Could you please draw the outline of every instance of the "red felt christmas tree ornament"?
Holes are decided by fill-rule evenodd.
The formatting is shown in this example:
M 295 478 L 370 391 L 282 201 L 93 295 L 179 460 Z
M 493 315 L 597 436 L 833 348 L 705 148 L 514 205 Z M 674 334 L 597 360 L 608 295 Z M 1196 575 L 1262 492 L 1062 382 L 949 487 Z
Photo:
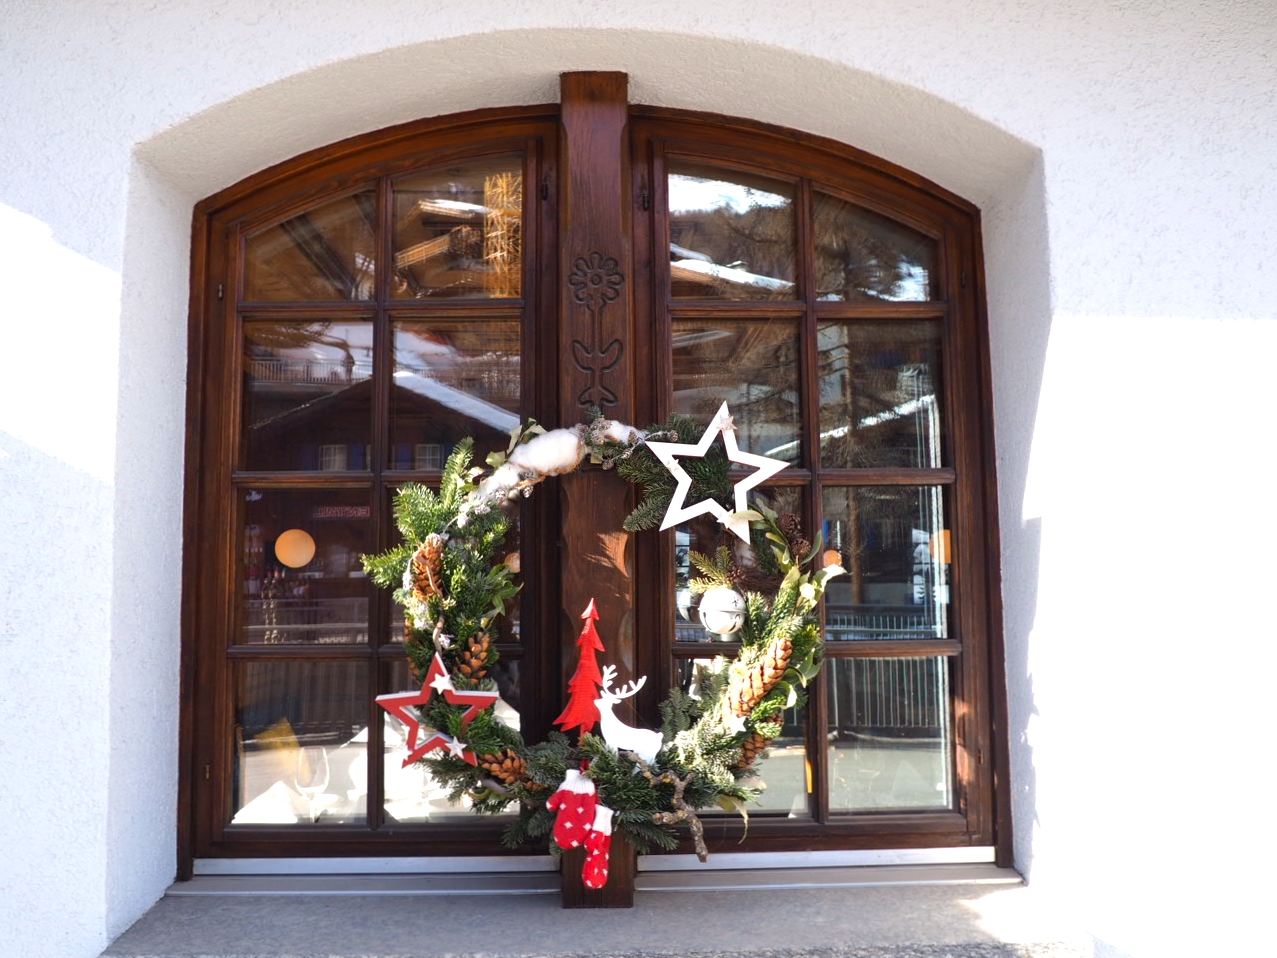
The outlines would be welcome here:
M 605 650 L 594 623 L 599 617 L 593 597 L 581 616 L 585 623 L 577 642 L 580 653 L 577 669 L 568 684 L 569 701 L 563 713 L 553 721 L 566 732 L 577 729 L 581 735 L 591 732 L 600 720 L 600 714 L 595 702 L 601 682 L 601 674 L 595 653 Z

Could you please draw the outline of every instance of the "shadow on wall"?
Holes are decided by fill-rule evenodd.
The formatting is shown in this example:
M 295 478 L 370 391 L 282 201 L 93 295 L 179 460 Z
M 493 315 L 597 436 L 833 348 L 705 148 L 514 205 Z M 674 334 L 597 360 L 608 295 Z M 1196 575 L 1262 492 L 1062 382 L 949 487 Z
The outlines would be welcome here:
M 106 481 L 0 429 L 0 665 L 0 768 L 6 769 L 5 812 L 0 817 L 0 888 L 5 889 L 5 928 L 0 934 L 0 953 L 81 955 L 105 945 L 100 920 L 105 845 L 103 833 L 109 772 L 107 686 L 109 638 L 101 613 L 109 604 L 111 553 L 111 487 Z M 46 891 L 74 883 L 77 899 L 88 903 L 77 921 L 67 921 L 67 901 Z M 57 403 L 75 399 L 76 392 L 48 390 L 38 401 Z
M 1016 178 L 1011 178 L 984 211 L 985 250 L 988 279 L 989 329 L 996 439 L 1001 545 L 1004 638 L 1015 855 L 1016 867 L 1031 879 L 1034 835 L 1038 825 L 1037 775 L 1028 731 L 1032 717 L 1038 714 L 1029 662 L 1029 644 L 1037 614 L 1042 535 L 1041 517 L 1025 518 L 1026 489 L 1053 314 L 1044 168 L 1041 155 Z

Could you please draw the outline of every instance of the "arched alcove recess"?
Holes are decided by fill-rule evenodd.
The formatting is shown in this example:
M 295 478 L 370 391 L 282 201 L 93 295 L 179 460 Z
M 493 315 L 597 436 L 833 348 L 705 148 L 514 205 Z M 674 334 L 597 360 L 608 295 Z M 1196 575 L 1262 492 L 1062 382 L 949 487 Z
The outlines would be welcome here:
M 381 549 L 393 542 L 388 500 L 402 482 L 437 480 L 440 450 L 396 431 L 400 337 L 423 336 L 453 357 L 499 353 L 511 398 L 459 377 L 449 395 L 477 389 L 485 426 L 519 415 L 567 425 L 596 404 L 625 420 L 658 421 L 673 411 L 692 412 L 708 375 L 747 421 L 755 401 L 758 451 L 792 449 L 793 469 L 765 493 L 827 535 L 852 568 L 852 583 L 827 621 L 829 680 L 814 686 L 809 710 L 786 717 L 786 747 L 799 779 L 786 816 L 755 818 L 748 835 L 752 850 L 926 848 L 1010 857 L 1008 791 L 994 772 L 1006 769 L 992 434 L 978 208 L 925 178 L 842 143 L 749 120 L 627 103 L 624 73 L 564 74 L 562 104 L 473 111 L 403 124 L 322 147 L 252 175 L 196 205 L 190 358 L 185 615 L 187 690 L 182 753 L 184 864 L 194 857 L 496 853 L 496 831 L 470 822 L 441 825 L 393 795 L 382 753 L 390 736 L 370 698 L 404 684 L 389 601 L 328 567 L 286 591 L 363 626 L 280 625 L 281 566 L 262 585 L 261 542 L 315 518 L 352 520 L 338 536 L 343 554 Z M 505 688 L 534 739 L 544 732 L 566 668 L 560 635 L 591 591 L 611 624 L 609 649 L 627 672 L 657 677 L 637 706 L 652 723 L 656 696 L 714 648 L 674 632 L 679 552 L 705 543 L 666 536 L 637 546 L 601 538 L 596 526 L 619 527 L 625 503 L 595 475 L 564 480 L 560 498 L 523 511 L 523 629 L 506 637 L 503 655 L 519 667 Z M 308 734 L 360 753 L 351 807 L 333 810 L 328 831 L 269 806 L 272 748 L 298 748 Z M 522 257 L 514 286 L 493 287 L 475 226 L 436 235 L 440 208 L 491 209 L 495 178 L 510 183 Z M 721 216 L 762 225 L 697 243 L 727 244 L 714 254 L 679 246 L 673 225 L 701 208 L 676 206 L 675 184 L 722 189 Z M 606 312 L 570 292 L 586 268 L 611 270 L 623 294 Z M 312 675 L 342 672 L 344 718 L 315 718 Z M 316 453 L 299 438 L 321 403 L 283 395 L 336 382 Z M 883 762 L 884 788 L 839 769 L 844 751 Z M 695 346 L 726 337 L 739 344 L 713 373 Z M 315 349 L 339 348 L 345 358 L 319 380 L 311 369 Z M 268 449 L 252 436 L 286 418 L 294 425 Z M 479 329 L 510 337 L 508 347 L 467 345 Z M 749 272 L 752 242 L 784 251 Z M 723 847 L 742 838 L 740 826 L 723 822 L 713 837 Z M 432 199 L 431 175 L 464 201 Z M 793 426 L 777 428 L 766 411 L 790 407 Z M 908 418 L 909 435 L 864 432 Z M 864 460 L 842 447 L 860 442 L 879 450 Z M 352 434 L 334 439 L 338 403 Z M 447 259 L 417 276 L 421 255 Z M 318 225 L 341 205 L 335 234 Z M 589 369 L 580 354 L 608 357 Z

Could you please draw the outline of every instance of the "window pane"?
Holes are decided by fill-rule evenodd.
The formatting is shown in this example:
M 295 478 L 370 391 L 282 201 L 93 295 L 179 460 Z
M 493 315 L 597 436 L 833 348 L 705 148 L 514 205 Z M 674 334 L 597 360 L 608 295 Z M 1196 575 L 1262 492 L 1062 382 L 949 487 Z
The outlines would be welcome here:
M 394 328 L 394 369 L 391 388 L 391 468 L 440 470 L 458 439 L 468 436 L 475 438 L 478 464 L 484 460 L 479 450 L 506 449 L 510 433 L 521 421 L 520 325 L 516 322 L 438 321 L 398 323 Z
M 943 428 L 940 406 L 942 392 L 939 324 L 934 322 L 884 323 L 823 323 L 818 330 L 820 386 L 820 461 L 824 468 L 937 467 L 943 466 Z
M 416 175 L 396 182 L 394 193 L 395 225 L 395 267 L 392 295 L 398 299 L 437 297 L 517 297 L 521 295 L 523 175 L 521 158 L 515 157 L 473 161 L 458 167 Z
M 948 637 L 948 565 L 950 557 L 950 538 L 944 516 L 944 493 L 941 487 L 848 487 L 826 488 L 823 495 L 825 548 L 836 551 L 847 574 L 830 581 L 825 595 L 826 636 L 829 641 L 939 639 Z
M 949 809 L 953 804 L 948 678 L 948 660 L 943 657 L 919 658 L 827 659 L 824 666 L 829 699 L 828 756 L 831 811 L 854 811 L 914 809 Z
M 742 565 L 749 561 L 750 551 L 735 535 L 729 532 L 712 517 L 703 515 L 680 524 L 675 528 L 672 540 L 674 551 L 676 614 L 674 632 L 676 641 L 688 642 L 735 641 L 735 636 L 718 636 L 707 631 L 700 622 L 698 607 L 701 595 L 691 593 L 690 582 L 701 574 L 690 562 L 689 551 L 711 556 L 722 546 L 730 547 Z M 803 515 L 801 491 L 790 486 L 755 490 L 750 503 L 762 502 L 776 512 Z M 779 584 L 779 577 L 770 582 L 763 570 L 758 570 L 742 581 L 740 588 L 771 594 Z M 733 503 L 724 503 L 725 507 L 732 508 Z
M 245 298 L 250 301 L 343 301 L 372 299 L 375 294 L 375 193 L 368 191 L 328 203 L 248 237 L 246 244 Z
M 285 323 L 245 323 L 243 353 L 244 374 L 242 458 L 240 469 L 259 471 L 291 470 L 366 470 L 369 466 L 373 329 L 371 323 L 342 323 L 320 321 Z
M 239 662 L 234 667 L 235 695 L 235 770 L 232 801 L 232 824 L 257 825 L 364 823 L 366 817 L 368 696 L 364 664 L 355 662 Z
M 781 734 L 770 742 L 767 754 L 755 760 L 750 769 L 754 776 L 766 785 L 756 803 L 748 806 L 748 814 L 783 814 L 792 819 L 806 819 L 810 817 L 809 791 L 810 773 L 805 746 L 806 708 L 783 712 L 783 728 Z M 678 660 L 677 680 L 684 691 L 693 691 L 700 680 L 697 673 L 712 664 L 712 659 Z M 697 814 L 703 817 L 735 817 L 737 813 L 715 807 L 700 810 Z
M 249 490 L 243 491 L 243 525 L 240 531 L 242 602 L 237 642 L 241 644 L 304 644 L 308 645 L 365 644 L 368 640 L 368 585 L 358 557 L 370 549 L 370 512 L 366 493 L 356 490 Z
M 701 322 L 681 321 L 673 323 L 673 411 L 693 417 L 699 424 L 708 425 L 725 400 L 735 421 L 737 443 L 740 449 L 794 462 L 800 461 L 800 401 L 798 391 L 798 338 L 796 321 L 775 319 L 744 322 Z
M 671 164 L 668 179 L 671 291 L 673 298 L 706 298 L 728 300 L 790 300 L 798 297 L 795 281 L 795 234 L 792 185 L 782 182 L 708 166 L 676 162 Z
M 932 282 L 936 267 L 936 244 L 934 240 L 897 222 L 834 197 L 815 193 L 813 208 L 813 226 L 816 255 L 816 293 L 818 299 L 838 301 L 926 301 L 937 297 Z
M 435 781 L 427 768 L 419 763 L 403 768 L 406 751 L 406 726 L 388 713 L 383 713 L 383 764 L 385 780 L 385 811 L 387 823 L 420 823 L 475 819 L 467 798 L 455 804 L 449 800 L 447 788 Z M 497 717 L 517 730 L 520 724 L 520 661 L 502 657 L 491 674 L 497 684 L 501 696 L 495 706 Z M 398 661 L 388 665 L 390 675 L 387 693 L 421 688 L 421 679 L 414 681 L 406 661 Z M 509 815 L 513 817 L 518 808 L 512 805 Z

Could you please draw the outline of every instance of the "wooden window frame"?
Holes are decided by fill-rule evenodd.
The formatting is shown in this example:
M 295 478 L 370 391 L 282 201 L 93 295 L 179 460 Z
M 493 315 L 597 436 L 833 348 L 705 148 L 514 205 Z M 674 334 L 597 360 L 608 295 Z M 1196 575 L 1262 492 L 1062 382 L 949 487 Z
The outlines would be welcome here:
M 938 655 L 952 663 L 950 699 L 965 706 L 954 718 L 956 797 L 954 811 L 832 813 L 822 800 L 806 822 L 752 817 L 748 831 L 750 850 L 993 845 L 1000 864 L 1010 861 L 1010 816 L 989 351 L 978 209 L 934 184 L 854 148 L 810 135 L 739 119 L 643 106 L 628 107 L 630 150 L 620 161 L 629 206 L 618 213 L 631 261 L 631 315 L 654 320 L 631 322 L 630 369 L 653 371 L 634 377 L 632 419 L 641 423 L 663 420 L 672 388 L 670 325 L 673 318 L 708 318 L 782 312 L 801 318 L 805 347 L 799 369 L 805 447 L 815 450 L 815 326 L 820 319 L 940 319 L 950 458 L 941 470 L 788 470 L 777 483 L 803 488 L 809 522 L 819 518 L 821 486 L 940 484 L 950 491 L 955 544 L 951 639 L 922 642 L 860 642 L 828 648 L 830 658 Z M 386 469 L 383 455 L 372 474 L 236 474 L 238 315 L 246 309 L 257 315 L 368 315 L 388 329 L 391 315 L 412 315 L 414 302 L 386 298 L 391 230 L 378 233 L 379 299 L 345 304 L 242 303 L 233 259 L 241 234 L 368 184 L 450 160 L 519 149 L 529 154 L 534 259 L 524 261 L 526 306 L 537 319 L 524 329 L 525 412 L 557 426 L 561 361 L 555 330 L 565 294 L 559 282 L 566 253 L 557 218 L 564 178 L 572 174 L 562 145 L 563 111 L 554 104 L 432 118 L 341 141 L 260 172 L 195 206 L 190 306 L 178 869 L 189 876 L 194 858 L 368 854 L 433 855 L 496 853 L 499 825 L 479 820 L 442 829 L 269 829 L 227 837 L 222 820 L 230 748 L 224 740 L 230 708 L 228 637 L 233 620 L 234 542 L 227 528 L 235 490 L 246 483 L 275 488 L 378 488 L 373 521 L 378 546 L 388 543 L 388 494 L 393 484 L 431 474 Z M 944 301 L 880 304 L 815 302 L 811 256 L 799 252 L 799 300 L 780 303 L 669 302 L 662 165 L 667 156 L 687 157 L 794 181 L 800 246 L 809 234 L 812 184 L 938 239 Z M 636 647 L 635 671 L 657 677 L 635 702 L 649 722 L 672 677 L 675 662 L 697 648 L 672 642 L 673 560 L 665 534 L 633 537 L 637 589 L 659 600 L 634 604 L 635 633 L 663 638 Z M 548 638 L 529 647 L 543 692 L 557 692 L 573 637 L 562 638 L 556 577 L 544 573 L 524 626 Z M 525 566 L 558 569 L 559 497 L 548 489 L 525 520 Z M 379 646 L 389 627 L 380 603 L 371 616 L 368 649 L 307 652 L 307 656 L 368 659 L 374 684 L 393 647 Z M 817 693 L 809 716 L 807 747 L 817 782 L 825 775 L 825 699 Z M 738 850 L 744 826 L 725 820 L 706 829 L 712 849 Z M 455 314 L 493 306 L 456 299 L 434 309 Z M 385 432 L 388 397 L 379 389 L 372 421 Z M 380 794 L 374 787 L 367 798 L 374 828 L 379 820 Z M 290 658 L 289 650 L 253 650 L 251 658 Z M 378 193 L 381 218 L 391 215 L 389 189 Z M 376 374 L 384 379 L 384 341 Z

